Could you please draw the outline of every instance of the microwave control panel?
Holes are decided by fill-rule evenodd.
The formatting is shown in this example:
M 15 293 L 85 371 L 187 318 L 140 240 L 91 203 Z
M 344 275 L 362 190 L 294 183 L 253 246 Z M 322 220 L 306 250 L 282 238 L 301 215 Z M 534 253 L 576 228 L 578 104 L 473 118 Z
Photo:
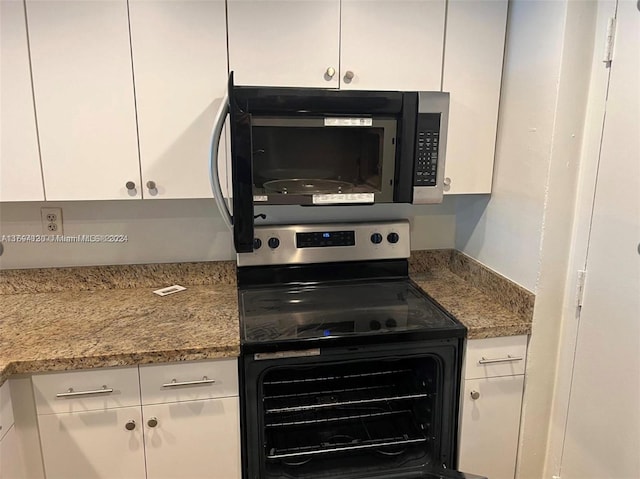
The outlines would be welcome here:
M 416 136 L 414 175 L 413 186 L 436 186 L 437 182 L 438 164 L 439 149 L 440 113 L 420 113 L 418 116 Z

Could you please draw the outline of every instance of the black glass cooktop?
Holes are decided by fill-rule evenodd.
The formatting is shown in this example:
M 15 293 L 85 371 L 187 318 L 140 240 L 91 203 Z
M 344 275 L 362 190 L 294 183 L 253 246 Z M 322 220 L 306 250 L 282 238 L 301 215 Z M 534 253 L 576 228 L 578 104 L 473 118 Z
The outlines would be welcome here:
M 240 290 L 239 294 L 241 317 L 241 337 L 243 344 L 303 341 L 323 341 L 339 338 L 378 337 L 382 335 L 418 335 L 426 337 L 460 337 L 465 335 L 467 329 L 446 313 L 408 279 L 399 280 L 325 283 L 308 286 L 272 286 Z

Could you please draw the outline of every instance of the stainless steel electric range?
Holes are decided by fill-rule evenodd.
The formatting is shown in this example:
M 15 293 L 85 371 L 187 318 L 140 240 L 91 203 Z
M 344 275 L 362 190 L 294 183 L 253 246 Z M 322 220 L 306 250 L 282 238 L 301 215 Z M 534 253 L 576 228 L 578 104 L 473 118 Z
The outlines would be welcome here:
M 475 477 L 455 471 L 462 348 L 467 329 L 418 288 L 408 277 L 409 223 L 401 221 L 358 224 L 336 224 L 256 227 L 253 253 L 238 254 L 238 276 L 241 331 L 240 378 L 241 382 L 243 479 L 297 478 L 366 479 L 452 478 Z

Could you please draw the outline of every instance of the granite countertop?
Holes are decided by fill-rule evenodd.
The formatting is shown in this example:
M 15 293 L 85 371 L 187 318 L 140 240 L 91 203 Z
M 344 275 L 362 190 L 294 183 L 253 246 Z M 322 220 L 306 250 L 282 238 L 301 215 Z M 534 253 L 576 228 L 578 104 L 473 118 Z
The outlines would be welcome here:
M 37 372 L 239 356 L 239 320 L 234 262 L 201 263 L 14 270 L 0 272 L 0 386 L 10 375 Z M 454 250 L 413 252 L 410 262 L 410 277 L 447 310 L 468 327 L 468 339 L 530 334 L 534 295 Z M 174 284 L 184 285 L 186 290 L 163 297 L 153 294 L 153 290 Z
M 143 272 L 134 267 L 85 268 L 9 271 L 0 272 L 0 385 L 12 374 L 163 362 L 239 356 L 239 325 L 234 263 L 222 262 L 205 264 L 189 265 L 194 271 L 184 271 L 181 265 L 145 265 Z M 153 294 L 153 290 L 177 283 L 186 286 L 186 290 L 163 297 Z

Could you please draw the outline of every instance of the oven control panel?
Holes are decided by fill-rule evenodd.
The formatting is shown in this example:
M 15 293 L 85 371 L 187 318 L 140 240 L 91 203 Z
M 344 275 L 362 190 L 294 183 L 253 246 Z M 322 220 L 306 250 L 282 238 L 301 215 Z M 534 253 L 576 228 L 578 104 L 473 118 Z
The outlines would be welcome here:
M 409 258 L 410 252 L 410 230 L 408 220 L 388 222 L 319 224 L 297 225 L 272 225 L 255 227 L 254 249 L 253 253 L 242 253 L 237 255 L 238 267 L 247 266 L 303 264 Z

